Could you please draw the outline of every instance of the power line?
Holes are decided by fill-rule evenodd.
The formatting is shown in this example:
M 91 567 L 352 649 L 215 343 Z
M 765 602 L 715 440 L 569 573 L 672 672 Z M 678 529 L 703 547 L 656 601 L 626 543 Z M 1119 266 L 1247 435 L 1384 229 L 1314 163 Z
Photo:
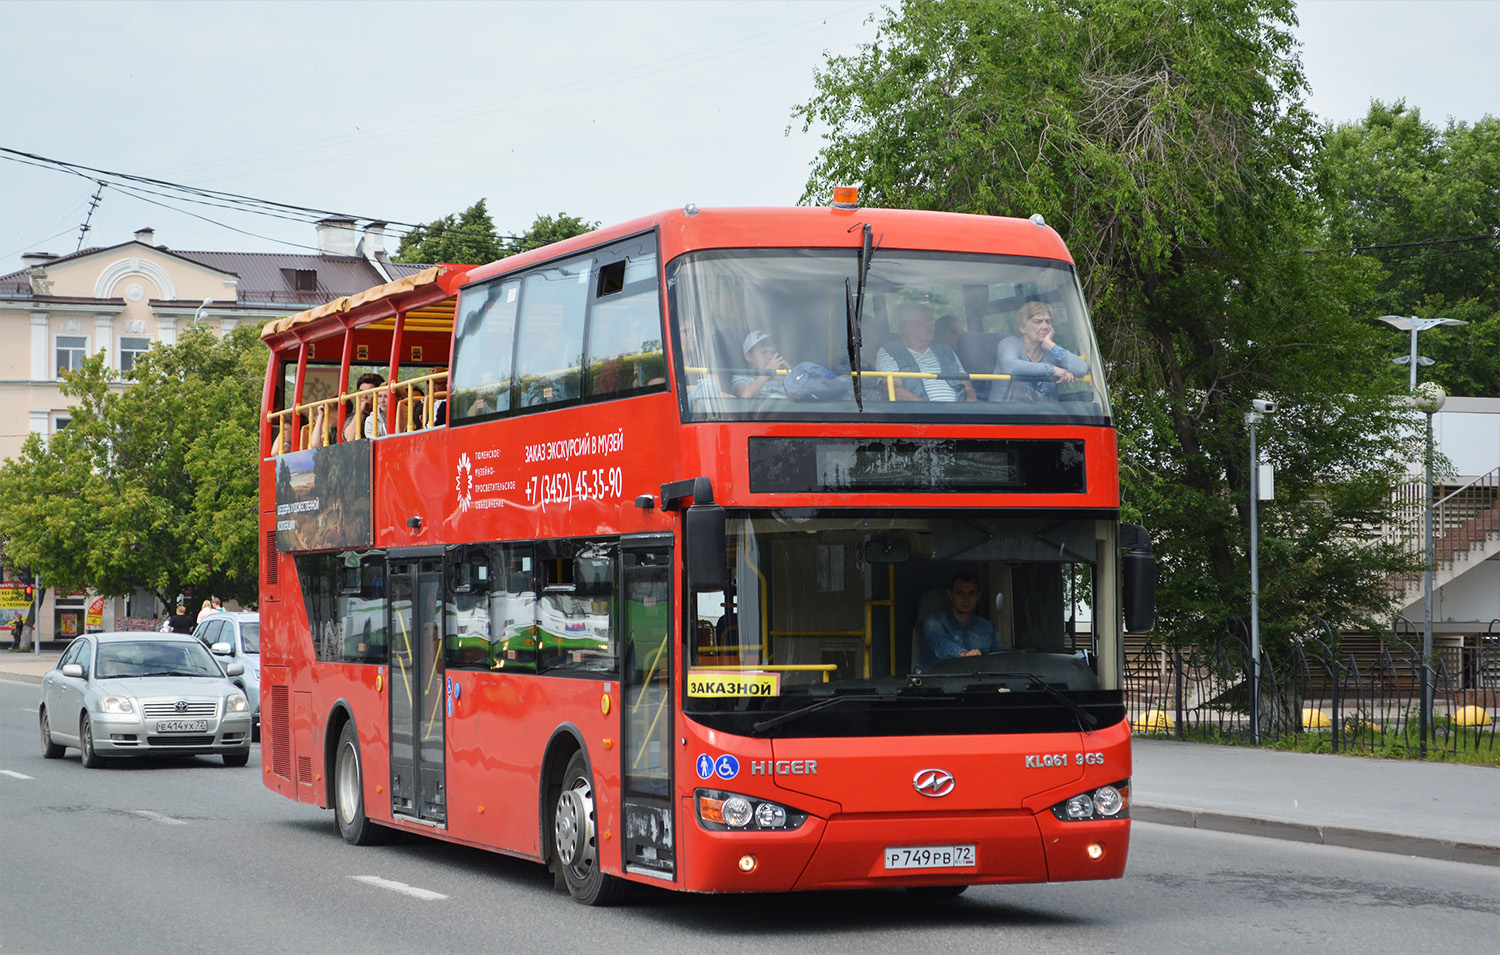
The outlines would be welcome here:
M 0 158 L 90 178 L 104 186 L 103 179 L 117 180 L 113 185 L 135 198 L 258 238 L 266 238 L 166 204 L 145 199 L 143 193 L 165 197 L 175 193 L 180 201 L 294 221 L 310 222 L 329 217 L 344 217 L 358 220 L 377 221 L 404 228 L 408 232 L 422 227 L 431 233 L 506 240 L 520 240 L 521 236 L 492 233 L 479 233 L 386 219 L 382 217 L 355 215 L 259 198 L 78 164 L 0 146 Z M 297 243 L 286 242 L 282 244 L 300 247 Z

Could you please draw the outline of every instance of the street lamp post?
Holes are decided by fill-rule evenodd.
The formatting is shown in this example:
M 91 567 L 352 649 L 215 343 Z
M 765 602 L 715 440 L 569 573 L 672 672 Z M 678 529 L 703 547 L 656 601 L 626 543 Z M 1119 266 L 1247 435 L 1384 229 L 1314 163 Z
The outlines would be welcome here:
M 1426 415 L 1426 429 L 1424 455 L 1424 605 L 1423 662 L 1419 676 L 1421 697 L 1420 706 L 1420 753 L 1425 759 L 1427 742 L 1431 724 L 1433 686 L 1430 674 L 1433 649 L 1433 610 L 1432 606 L 1434 577 L 1432 460 L 1433 448 L 1433 416 L 1445 402 L 1446 394 L 1441 387 L 1431 382 L 1425 382 L 1421 393 L 1417 395 L 1417 367 L 1432 365 L 1434 360 L 1418 355 L 1417 336 L 1423 331 L 1440 326 L 1464 326 L 1467 321 L 1448 318 L 1426 318 L 1385 315 L 1377 319 L 1401 330 L 1410 332 L 1410 355 L 1393 359 L 1394 363 L 1410 365 L 1409 391 L 1415 394 L 1414 405 Z
M 1265 413 L 1273 413 L 1276 409 L 1275 401 L 1256 400 L 1252 403 L 1255 410 L 1246 413 L 1244 419 L 1249 431 L 1250 455 L 1250 486 L 1249 490 L 1251 611 L 1250 628 L 1251 639 L 1250 698 L 1249 706 L 1251 726 L 1252 744 L 1258 745 L 1260 737 L 1260 699 L 1261 665 L 1259 619 L 1258 530 L 1259 464 L 1256 441 L 1256 425 L 1263 420 Z
M 1426 415 L 1426 428 L 1424 458 L 1424 604 L 1423 663 L 1420 674 L 1421 703 L 1420 708 L 1420 755 L 1425 759 L 1427 743 L 1432 724 L 1433 694 L 1434 688 L 1430 676 L 1433 647 L 1433 599 L 1435 564 L 1434 555 L 1433 446 L 1433 417 L 1445 404 L 1446 392 L 1434 382 L 1425 382 L 1415 398 L 1416 407 Z
M 214 300 L 210 298 L 205 298 L 195 312 L 193 319 L 194 324 L 201 322 L 205 315 L 208 308 L 212 306 Z

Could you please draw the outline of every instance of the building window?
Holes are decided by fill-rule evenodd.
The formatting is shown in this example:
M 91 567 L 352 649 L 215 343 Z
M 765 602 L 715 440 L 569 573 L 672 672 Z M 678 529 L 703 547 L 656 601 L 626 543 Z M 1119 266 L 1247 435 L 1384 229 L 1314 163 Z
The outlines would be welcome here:
M 294 275 L 294 290 L 301 292 L 313 292 L 317 290 L 317 274 L 315 270 L 297 269 Z
M 71 421 L 71 417 L 59 415 L 54 418 L 53 429 L 54 434 L 58 433 L 67 428 Z
M 127 372 L 133 369 L 138 359 L 148 351 L 151 345 L 151 338 L 123 337 L 120 340 L 120 372 Z
M 56 373 L 59 377 L 63 372 L 77 370 L 81 367 L 87 351 L 88 341 L 86 336 L 68 336 L 58 335 L 56 339 Z

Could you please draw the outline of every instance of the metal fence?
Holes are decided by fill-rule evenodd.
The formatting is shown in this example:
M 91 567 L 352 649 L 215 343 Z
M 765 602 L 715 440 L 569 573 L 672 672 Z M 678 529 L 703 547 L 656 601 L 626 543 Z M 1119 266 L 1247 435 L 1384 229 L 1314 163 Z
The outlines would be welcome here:
M 1126 655 L 1126 704 L 1133 732 L 1140 735 L 1212 741 L 1271 744 L 1292 743 L 1307 749 L 1426 758 L 1430 754 L 1489 753 L 1481 761 L 1494 762 L 1500 742 L 1500 620 L 1472 645 L 1446 648 L 1424 663 L 1414 625 L 1401 618 L 1389 638 L 1361 641 L 1346 639 L 1342 650 L 1334 631 L 1321 621 L 1323 633 L 1308 636 L 1283 660 L 1261 653 L 1259 707 L 1251 707 L 1251 659 L 1242 622 L 1234 621 L 1223 638 L 1202 644 L 1171 648 L 1152 640 Z M 1431 698 L 1429 725 L 1423 730 L 1422 698 L 1424 684 Z

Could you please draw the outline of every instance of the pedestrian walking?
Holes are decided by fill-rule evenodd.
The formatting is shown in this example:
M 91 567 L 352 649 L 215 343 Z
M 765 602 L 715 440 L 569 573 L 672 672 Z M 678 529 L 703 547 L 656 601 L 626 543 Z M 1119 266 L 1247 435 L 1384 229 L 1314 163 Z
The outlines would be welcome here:
M 11 626 L 11 643 L 10 650 L 17 651 L 20 649 L 20 641 L 24 628 L 24 618 L 18 615 L 14 620 Z

